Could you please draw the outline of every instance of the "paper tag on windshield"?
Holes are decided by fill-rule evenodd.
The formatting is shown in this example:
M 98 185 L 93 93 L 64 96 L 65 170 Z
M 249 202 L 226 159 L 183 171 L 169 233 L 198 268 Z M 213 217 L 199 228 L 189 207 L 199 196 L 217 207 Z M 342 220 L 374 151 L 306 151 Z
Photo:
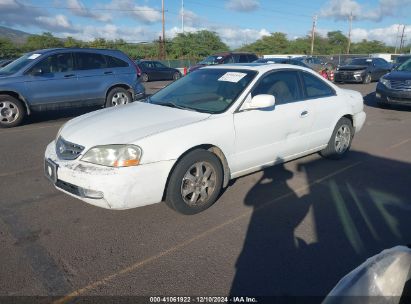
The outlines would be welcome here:
M 224 81 L 236 83 L 240 81 L 241 79 L 247 75 L 246 73 L 234 72 L 228 72 L 226 73 L 217 80 L 220 81 Z
M 223 58 L 222 56 L 218 56 L 217 59 L 219 59 L 219 60 Z
M 40 56 L 42 55 L 40 54 L 33 54 L 29 56 L 28 59 L 34 60 L 35 59 L 39 57 Z

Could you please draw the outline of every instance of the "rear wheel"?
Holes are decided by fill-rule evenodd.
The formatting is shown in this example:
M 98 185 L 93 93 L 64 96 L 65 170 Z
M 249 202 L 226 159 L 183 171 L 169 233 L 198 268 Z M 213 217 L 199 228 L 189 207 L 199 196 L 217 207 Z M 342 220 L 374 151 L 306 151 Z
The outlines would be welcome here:
M 337 123 L 328 144 L 326 148 L 319 152 L 324 157 L 332 159 L 338 159 L 342 158 L 346 155 L 350 148 L 352 140 L 354 133 L 354 129 L 350 120 L 346 117 L 342 117 Z
M 110 90 L 110 91 L 107 96 L 106 100 L 105 107 L 110 107 L 114 106 L 123 105 L 132 102 L 132 97 L 130 92 L 125 89 L 121 87 L 117 87 Z
M 173 80 L 177 80 L 177 79 L 181 78 L 181 74 L 179 72 L 175 72 L 173 75 Z
M 0 127 L 8 128 L 17 126 L 21 124 L 26 114 L 25 107 L 21 101 L 9 95 L 0 95 Z
M 223 176 L 222 167 L 219 158 L 212 153 L 204 150 L 194 150 L 182 158 L 176 166 L 170 176 L 166 192 L 166 203 L 169 207 L 178 212 L 184 214 L 189 215 L 198 213 L 210 207 L 216 200 L 222 188 Z

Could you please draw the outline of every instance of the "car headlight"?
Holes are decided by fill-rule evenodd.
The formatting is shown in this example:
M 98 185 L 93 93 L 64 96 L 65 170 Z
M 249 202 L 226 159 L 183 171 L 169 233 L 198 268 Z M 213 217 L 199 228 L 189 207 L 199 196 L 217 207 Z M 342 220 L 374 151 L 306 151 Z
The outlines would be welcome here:
M 388 88 L 391 88 L 390 80 L 386 79 L 382 77 L 381 77 L 379 81 L 379 82 Z
M 135 166 L 139 165 L 142 154 L 142 150 L 140 147 L 133 145 L 106 145 L 102 146 L 97 146 L 90 149 L 85 154 L 81 159 L 81 161 L 87 162 L 100 165 L 114 167 L 124 167 Z
M 61 132 L 65 125 L 65 122 L 59 129 L 55 138 L 56 143 L 59 137 Z

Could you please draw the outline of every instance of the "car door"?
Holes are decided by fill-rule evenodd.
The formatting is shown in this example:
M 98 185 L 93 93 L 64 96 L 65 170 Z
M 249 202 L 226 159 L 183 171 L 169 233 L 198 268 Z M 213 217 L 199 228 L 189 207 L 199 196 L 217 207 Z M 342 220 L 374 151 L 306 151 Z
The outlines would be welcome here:
M 78 88 L 81 92 L 80 100 L 83 105 L 104 105 L 107 90 L 110 86 L 116 83 L 116 76 L 113 68 L 109 67 L 105 57 L 102 54 L 89 52 L 75 52 L 75 68 L 79 83 L 78 84 Z
M 300 73 L 303 86 L 303 92 L 306 102 L 310 104 L 310 110 L 312 115 L 313 123 L 309 136 L 307 138 L 308 149 L 310 150 L 315 149 L 323 145 L 328 143 L 331 135 L 330 133 L 334 129 L 336 121 L 343 115 L 347 113 L 341 113 L 342 107 L 334 89 L 330 86 L 319 76 L 314 75 L 308 72 L 302 71 Z
M 235 154 L 233 158 L 233 172 L 243 172 L 282 160 L 286 160 L 307 150 L 307 136 L 311 129 L 313 122 L 309 101 L 302 100 L 302 95 L 299 76 L 298 72 L 294 70 L 283 70 L 273 72 L 263 76 L 253 89 L 247 98 L 249 101 L 254 96 L 261 94 L 268 94 L 272 95 L 277 99 L 274 108 L 253 110 L 240 110 L 234 114 L 234 124 L 236 133 Z
M 27 75 L 25 83 L 26 87 L 28 93 L 26 97 L 33 108 L 40 108 L 38 109 L 49 108 L 60 106 L 70 106 L 70 104 L 78 99 L 79 92 L 77 75 L 74 70 L 73 55 L 71 52 L 61 52 L 63 53 L 53 54 L 48 56 L 36 64 L 26 72 Z
M 172 73 L 171 69 L 166 66 L 160 62 L 154 61 L 156 62 L 153 62 L 155 68 L 159 76 L 158 79 L 160 80 L 171 79 L 172 77 Z

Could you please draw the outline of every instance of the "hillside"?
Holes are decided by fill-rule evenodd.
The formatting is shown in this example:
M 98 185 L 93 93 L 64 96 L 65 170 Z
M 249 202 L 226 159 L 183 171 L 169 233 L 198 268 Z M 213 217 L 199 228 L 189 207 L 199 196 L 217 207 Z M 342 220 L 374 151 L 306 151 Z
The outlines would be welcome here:
M 23 44 L 25 43 L 27 39 L 31 34 L 21 31 L 2 26 L 0 26 L 0 38 L 7 38 L 9 39 L 16 44 Z

